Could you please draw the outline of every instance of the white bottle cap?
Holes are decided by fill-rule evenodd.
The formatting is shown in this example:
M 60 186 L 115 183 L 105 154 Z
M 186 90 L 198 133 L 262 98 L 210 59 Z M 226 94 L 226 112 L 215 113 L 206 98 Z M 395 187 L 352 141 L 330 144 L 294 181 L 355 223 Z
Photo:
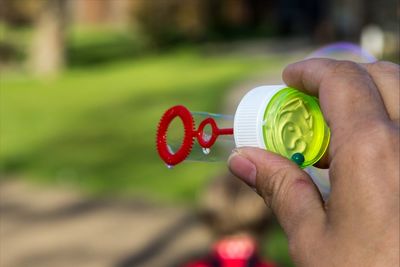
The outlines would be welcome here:
M 262 128 L 264 123 L 264 113 L 270 101 L 275 94 L 281 90 L 288 87 L 285 85 L 271 85 L 269 86 L 263 86 L 257 87 L 248 92 L 242 99 L 237 108 L 234 119 L 234 138 L 236 147 L 242 147 L 247 146 L 252 147 L 267 148 L 264 141 Z

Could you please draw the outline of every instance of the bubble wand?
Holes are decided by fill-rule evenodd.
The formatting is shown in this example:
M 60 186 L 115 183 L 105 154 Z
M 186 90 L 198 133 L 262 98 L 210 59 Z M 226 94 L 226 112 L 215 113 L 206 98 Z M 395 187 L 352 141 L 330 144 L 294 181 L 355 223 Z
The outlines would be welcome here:
M 242 99 L 233 118 L 233 127 L 225 128 L 219 127 L 215 118 L 222 115 L 203 113 L 192 113 L 185 107 L 180 105 L 172 107 L 165 112 L 160 121 L 157 133 L 157 149 L 160 156 L 168 166 L 175 166 L 190 156 L 195 140 L 206 155 L 214 145 L 218 144 L 220 136 L 233 136 L 233 147 L 242 147 L 246 146 L 263 148 L 291 159 L 303 168 L 312 165 L 322 157 L 328 146 L 330 134 L 329 130 L 323 118 L 317 99 L 285 85 L 276 85 L 274 86 L 260 86 L 248 92 Z M 180 147 L 174 150 L 172 145 L 168 144 L 167 140 L 168 130 L 171 123 L 176 117 L 182 121 L 184 132 Z M 193 115 L 202 114 L 205 118 L 200 122 L 196 131 Z M 205 127 L 209 127 L 211 131 L 205 132 Z
M 231 128 L 219 129 L 215 121 L 211 116 L 201 122 L 197 130 L 195 130 L 193 117 L 191 112 L 185 107 L 181 105 L 177 105 L 167 110 L 162 117 L 159 124 L 157 134 L 157 149 L 160 156 L 168 166 L 173 166 L 185 160 L 190 153 L 192 149 L 194 141 L 197 138 L 198 143 L 205 149 L 209 149 L 215 142 L 220 135 L 233 135 L 233 129 Z M 184 129 L 184 135 L 181 147 L 175 152 L 173 152 L 167 142 L 167 132 L 170 124 L 177 116 L 181 119 Z M 203 131 L 207 125 L 211 126 L 212 131 L 210 137 Z

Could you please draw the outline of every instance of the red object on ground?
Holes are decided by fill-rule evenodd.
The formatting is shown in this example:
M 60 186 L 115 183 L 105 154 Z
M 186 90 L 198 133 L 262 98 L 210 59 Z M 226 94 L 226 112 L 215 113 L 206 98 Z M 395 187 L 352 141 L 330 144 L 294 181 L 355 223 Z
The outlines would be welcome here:
M 202 260 L 194 261 L 183 266 L 188 267 L 278 267 L 274 264 L 269 262 L 265 262 L 260 259 L 257 253 L 257 249 L 255 241 L 251 237 L 247 236 L 233 236 L 221 240 L 216 243 L 213 248 L 212 254 Z

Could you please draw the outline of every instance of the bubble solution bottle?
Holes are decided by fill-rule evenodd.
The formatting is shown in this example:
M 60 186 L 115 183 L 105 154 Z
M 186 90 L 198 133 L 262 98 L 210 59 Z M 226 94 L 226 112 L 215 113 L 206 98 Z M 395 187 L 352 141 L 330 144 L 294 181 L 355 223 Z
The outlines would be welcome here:
M 258 147 L 281 155 L 293 161 L 308 172 L 319 189 L 324 200 L 329 196 L 330 186 L 328 171 L 311 166 L 321 159 L 327 150 L 330 138 L 330 131 L 325 121 L 319 105 L 318 99 L 285 85 L 269 85 L 255 88 L 249 91 L 241 100 L 234 115 L 225 115 L 202 112 L 191 112 L 183 106 L 175 106 L 167 110 L 161 118 L 157 133 L 157 150 L 162 160 L 171 168 L 185 160 L 208 161 L 215 161 L 226 160 L 234 148 L 247 147 Z M 322 48 L 311 54 L 308 58 L 316 57 L 353 59 L 357 62 L 372 62 L 376 59 L 356 45 L 348 43 L 336 43 Z M 176 118 L 180 119 L 182 123 L 176 122 Z
M 313 165 L 325 154 L 329 143 L 330 132 L 325 122 L 316 98 L 284 85 L 273 85 L 271 86 L 260 86 L 249 91 L 241 100 L 234 116 L 207 113 L 203 112 L 191 112 L 183 106 L 175 106 L 166 111 L 160 122 L 157 137 L 157 148 L 160 156 L 168 166 L 173 166 L 187 159 L 191 160 L 210 161 L 226 160 L 234 147 L 258 147 L 274 152 L 294 161 L 302 168 Z M 171 124 L 177 118 L 181 119 L 184 135 L 179 137 L 170 131 L 177 131 L 171 129 Z M 199 126 L 196 131 L 195 127 L 197 120 Z
M 217 161 L 226 160 L 234 148 L 247 147 L 258 147 L 281 155 L 295 162 L 302 168 L 311 166 L 320 160 L 328 148 L 330 137 L 330 132 L 319 106 L 318 99 L 285 85 L 272 85 L 270 86 L 260 86 L 249 91 L 241 100 L 234 115 L 225 115 L 202 112 L 191 112 L 183 106 L 174 106 L 165 112 L 160 121 L 157 133 L 157 149 L 161 158 L 166 164 L 170 168 L 186 160 L 205 161 Z
M 249 146 L 262 148 L 274 152 L 294 161 L 302 168 L 313 165 L 324 155 L 329 143 L 330 132 L 325 122 L 317 99 L 287 86 L 282 85 L 280 86 L 262 86 L 254 89 L 247 93 L 241 101 L 236 112 L 234 122 L 234 139 L 237 147 Z

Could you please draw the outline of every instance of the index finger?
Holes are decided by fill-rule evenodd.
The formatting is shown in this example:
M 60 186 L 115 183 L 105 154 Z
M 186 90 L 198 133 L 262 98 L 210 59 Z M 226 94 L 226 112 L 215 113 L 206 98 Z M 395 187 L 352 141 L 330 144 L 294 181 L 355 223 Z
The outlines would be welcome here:
M 382 96 L 383 102 L 388 112 L 391 119 L 395 121 L 399 121 L 400 117 L 400 78 L 400 66 L 396 64 L 389 62 L 380 61 L 361 65 L 366 68 L 366 69 L 376 84 L 381 96 Z
M 309 59 L 287 66 L 283 73 L 283 79 L 287 85 L 306 92 L 307 93 L 319 97 L 321 108 L 325 118 L 333 133 L 332 137 L 353 132 L 354 130 L 378 121 L 388 120 L 388 116 L 377 88 L 372 78 L 364 68 L 354 62 L 348 61 L 339 61 L 328 59 Z

